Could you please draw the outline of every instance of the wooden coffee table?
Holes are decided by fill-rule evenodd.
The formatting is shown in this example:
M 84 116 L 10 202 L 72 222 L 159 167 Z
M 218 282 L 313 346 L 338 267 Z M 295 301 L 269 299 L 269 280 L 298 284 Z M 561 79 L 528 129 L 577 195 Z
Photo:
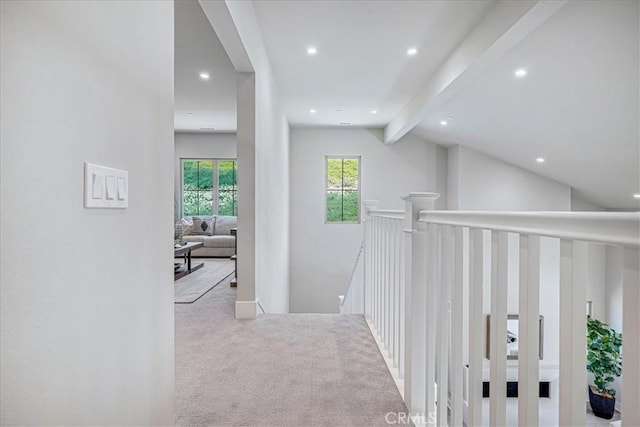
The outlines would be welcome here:
M 177 280 L 203 267 L 205 263 L 201 263 L 196 265 L 192 265 L 191 253 L 193 249 L 197 249 L 203 247 L 203 242 L 188 242 L 184 245 L 179 247 L 174 247 L 174 258 L 176 257 L 183 256 L 184 262 L 174 265 L 174 280 Z

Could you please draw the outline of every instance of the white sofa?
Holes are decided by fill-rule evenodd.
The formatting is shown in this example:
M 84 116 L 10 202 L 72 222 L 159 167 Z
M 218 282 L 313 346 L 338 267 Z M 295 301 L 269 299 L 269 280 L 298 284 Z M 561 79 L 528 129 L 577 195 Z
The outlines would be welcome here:
M 204 246 L 191 252 L 193 257 L 229 257 L 235 254 L 235 236 L 231 235 L 230 229 L 237 227 L 237 216 L 203 216 L 186 217 L 182 219 L 184 240 L 188 242 L 202 242 Z M 204 222 L 205 225 L 199 226 Z

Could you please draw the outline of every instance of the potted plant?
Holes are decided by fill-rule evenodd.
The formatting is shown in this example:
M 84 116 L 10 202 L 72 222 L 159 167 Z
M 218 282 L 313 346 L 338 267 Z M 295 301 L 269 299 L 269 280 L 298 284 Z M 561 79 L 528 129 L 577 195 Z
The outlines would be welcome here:
M 610 420 L 613 416 L 615 407 L 615 398 L 616 390 L 609 386 L 615 379 L 621 375 L 622 367 L 622 357 L 620 353 L 622 342 L 622 334 L 617 332 L 601 321 L 588 316 L 587 321 L 587 370 L 594 375 L 594 382 L 589 387 L 589 400 L 594 415 Z

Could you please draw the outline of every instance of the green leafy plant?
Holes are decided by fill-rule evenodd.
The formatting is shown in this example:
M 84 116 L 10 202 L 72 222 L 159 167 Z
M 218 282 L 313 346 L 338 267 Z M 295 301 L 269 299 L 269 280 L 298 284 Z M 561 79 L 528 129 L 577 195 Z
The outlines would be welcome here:
M 622 334 L 617 332 L 606 324 L 589 316 L 587 318 L 587 370 L 594 374 L 594 385 L 598 392 L 603 395 L 614 397 L 616 393 L 615 389 L 609 387 L 616 377 L 620 376 L 622 371 L 622 357 L 620 353 L 622 342 Z

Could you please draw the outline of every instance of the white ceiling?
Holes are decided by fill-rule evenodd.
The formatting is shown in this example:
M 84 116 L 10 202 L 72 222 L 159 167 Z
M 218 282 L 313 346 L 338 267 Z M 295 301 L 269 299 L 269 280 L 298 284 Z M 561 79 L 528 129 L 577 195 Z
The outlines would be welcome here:
M 609 208 L 637 208 L 640 204 L 631 194 L 640 192 L 639 111 L 639 53 L 638 2 L 604 0 L 567 3 L 517 44 L 464 84 L 449 99 L 437 103 L 414 131 L 437 143 L 465 145 L 574 187 L 579 197 Z M 440 67 L 483 18 L 497 12 L 492 1 L 323 1 L 259 0 L 254 5 L 290 124 L 294 126 L 335 126 L 344 121 L 360 127 L 382 127 L 397 118 L 412 98 L 434 78 Z M 236 131 L 236 73 L 197 1 L 176 1 L 176 131 L 193 131 L 213 127 L 220 131 Z M 523 79 L 514 79 L 513 71 L 525 66 L 529 74 Z M 209 82 L 202 82 L 197 75 L 204 69 L 214 76 Z M 418 47 L 418 54 L 411 58 L 405 53 L 409 47 Z M 445 128 L 439 124 L 441 118 L 455 117 Z M 309 45 L 319 49 L 314 57 L 305 52 Z M 547 160 L 541 165 L 534 161 L 540 155 Z
M 199 4 L 196 0 L 182 0 L 174 2 L 175 6 L 175 102 L 174 125 L 176 132 L 212 132 L 211 127 L 217 132 L 236 132 L 236 73 L 224 49 Z M 211 77 L 208 81 L 202 81 L 198 75 L 202 72 L 208 72 Z
M 346 121 L 356 126 L 380 127 L 392 120 L 413 96 L 416 90 L 427 82 L 430 76 L 486 12 L 493 2 L 481 0 L 439 1 L 289 1 L 260 0 L 254 2 L 269 56 L 277 78 L 287 116 L 291 125 L 318 126 L 334 126 Z M 313 56 L 306 55 L 307 46 L 315 46 L 319 52 Z M 419 49 L 418 54 L 410 58 L 406 51 L 413 46 Z M 310 109 L 317 109 L 317 114 L 309 114 Z M 371 110 L 378 110 L 376 115 L 371 114 Z
M 636 208 L 640 205 L 631 195 L 640 192 L 640 157 L 638 133 L 639 111 L 639 35 L 637 2 L 591 1 L 587 2 L 569 2 L 514 48 L 418 126 L 416 132 L 429 139 L 441 143 L 455 143 L 473 148 L 574 187 L 582 198 L 608 208 Z M 522 66 L 529 70 L 526 78 L 516 79 L 513 72 Z M 440 126 L 440 120 L 449 116 L 455 117 L 447 126 Z M 535 160 L 540 156 L 547 160 L 540 165 Z

